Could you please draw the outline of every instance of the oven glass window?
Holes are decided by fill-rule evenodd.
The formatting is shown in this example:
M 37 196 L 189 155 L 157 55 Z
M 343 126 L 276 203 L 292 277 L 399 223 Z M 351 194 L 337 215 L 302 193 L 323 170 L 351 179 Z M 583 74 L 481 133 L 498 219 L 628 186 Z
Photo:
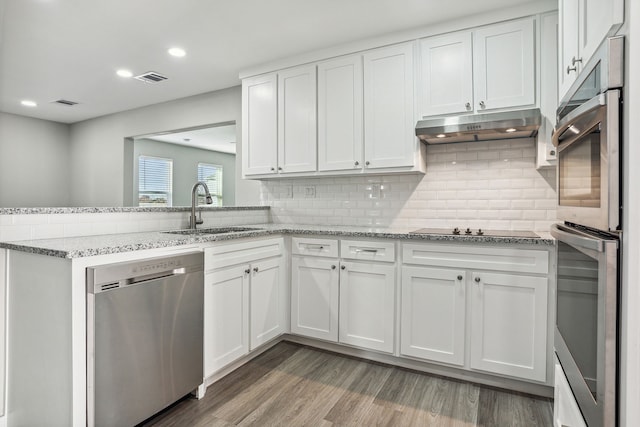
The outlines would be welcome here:
M 600 208 L 601 204 L 601 180 L 600 127 L 596 126 L 593 130 L 574 142 L 559 153 L 559 189 L 558 194 L 560 206 Z
M 566 243 L 558 242 L 557 304 L 557 326 L 593 397 L 596 401 L 597 379 L 597 341 L 598 332 L 597 328 L 598 310 L 598 260 L 590 257 Z

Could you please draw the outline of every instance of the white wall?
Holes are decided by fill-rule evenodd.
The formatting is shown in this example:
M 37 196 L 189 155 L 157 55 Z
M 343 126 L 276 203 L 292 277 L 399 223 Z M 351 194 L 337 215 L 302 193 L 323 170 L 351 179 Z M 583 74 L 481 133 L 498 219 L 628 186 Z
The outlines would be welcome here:
M 262 188 L 262 203 L 270 205 L 273 221 L 279 223 L 292 223 L 377 226 L 390 226 L 404 228 L 442 228 L 465 227 L 493 229 L 549 231 L 551 224 L 556 221 L 555 200 L 555 169 L 535 170 L 535 147 L 533 139 L 452 144 L 427 147 L 425 175 L 368 176 L 265 181 Z M 314 198 L 306 195 L 306 187 L 314 187 L 316 193 Z M 293 197 L 288 197 L 289 188 L 293 189 Z
M 76 123 L 71 126 L 70 166 L 71 170 L 71 206 L 122 206 L 130 186 L 124 179 L 125 173 L 131 175 L 131 171 L 124 171 L 125 159 L 129 165 L 132 147 L 126 147 L 125 138 L 222 122 L 235 121 L 237 126 L 237 148 L 241 149 L 241 89 L 240 86 L 131 110 Z M 259 184 L 249 181 L 241 181 L 240 168 L 236 169 L 236 205 L 255 205 L 259 197 Z
M 133 169 L 133 189 L 134 199 L 137 199 L 138 181 L 138 157 L 142 155 L 173 159 L 173 206 L 191 206 L 191 190 L 193 185 L 197 180 L 197 163 L 207 163 L 221 166 L 223 170 L 223 206 L 235 206 L 236 157 L 234 154 L 224 153 L 175 144 L 168 143 L 142 138 L 134 141 Z
M 66 206 L 70 203 L 69 192 L 69 125 L 0 112 L 0 207 L 16 207 L 20 206 L 43 207 L 55 207 Z

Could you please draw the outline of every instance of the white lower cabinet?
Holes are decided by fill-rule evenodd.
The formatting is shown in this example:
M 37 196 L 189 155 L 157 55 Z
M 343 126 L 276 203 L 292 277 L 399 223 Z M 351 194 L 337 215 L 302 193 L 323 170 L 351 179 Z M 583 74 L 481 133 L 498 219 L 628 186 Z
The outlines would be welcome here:
M 464 365 L 466 287 L 465 282 L 466 274 L 464 270 L 403 266 L 402 271 L 401 326 L 401 353 L 405 355 L 460 366 Z
M 546 380 L 547 338 L 547 278 L 510 274 L 501 274 L 473 271 L 470 295 L 471 319 L 471 351 L 470 368 L 520 378 L 541 381 Z
M 554 404 L 553 427 L 586 427 L 586 424 L 566 378 L 562 367 L 556 358 L 555 364 L 554 395 Z
M 499 375 L 540 382 L 547 382 L 547 367 L 551 358 L 548 304 L 548 269 L 549 252 L 545 250 L 513 249 L 502 247 L 475 247 L 471 245 L 427 244 L 404 243 L 403 250 L 401 313 L 401 336 L 400 349 L 402 355 Z
M 243 356 L 253 349 L 285 332 L 285 319 L 286 295 L 282 238 L 216 246 L 205 249 L 204 360 L 205 377 L 209 376 Z
M 395 268 L 393 264 L 351 262 L 341 260 L 340 272 L 339 341 L 343 343 L 385 352 L 392 353 L 394 344 Z
M 394 349 L 395 289 L 395 259 L 394 244 L 385 242 L 341 241 L 342 258 L 338 257 L 338 240 L 292 238 L 292 268 L 291 333 L 388 353 L 392 353 Z M 390 258 L 391 262 L 374 262 L 365 260 Z M 310 256 L 313 250 L 318 255 Z
M 292 260 L 291 313 L 291 332 L 296 334 L 336 342 L 338 338 L 339 274 L 337 269 L 338 259 L 331 259 L 293 256 Z

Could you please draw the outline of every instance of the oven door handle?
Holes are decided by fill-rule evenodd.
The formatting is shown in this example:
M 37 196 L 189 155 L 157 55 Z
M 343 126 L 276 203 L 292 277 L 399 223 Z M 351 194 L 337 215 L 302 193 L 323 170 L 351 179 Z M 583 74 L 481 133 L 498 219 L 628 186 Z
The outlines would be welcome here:
M 599 121 L 597 117 L 589 121 L 589 123 L 580 123 L 580 130 L 574 126 L 582 120 L 586 120 L 582 117 L 593 111 L 607 105 L 605 94 L 599 94 L 578 107 L 558 122 L 555 127 L 552 136 L 552 143 L 556 148 L 566 140 L 571 139 L 575 140 L 583 134 L 587 132 Z M 569 136 L 565 138 L 566 132 L 570 132 Z
M 576 229 L 571 229 L 561 224 L 553 224 L 550 231 L 552 236 L 557 239 L 568 244 L 604 253 L 605 249 L 604 241 L 593 237 L 588 234 Z

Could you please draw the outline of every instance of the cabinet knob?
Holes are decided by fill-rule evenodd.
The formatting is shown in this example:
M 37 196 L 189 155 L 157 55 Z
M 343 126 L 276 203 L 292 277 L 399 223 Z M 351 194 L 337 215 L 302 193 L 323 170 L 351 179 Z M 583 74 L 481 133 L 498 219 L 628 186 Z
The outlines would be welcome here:
M 572 65 L 575 66 L 577 62 L 578 63 L 582 63 L 583 62 L 582 58 L 576 58 L 575 56 L 573 57 L 572 58 Z
M 480 101 L 479 104 L 479 105 L 483 110 L 486 106 L 484 101 Z
M 253 270 L 253 271 L 257 273 L 259 270 L 259 268 L 258 267 L 254 267 Z
M 331 269 L 334 270 L 336 269 L 336 265 L 331 265 Z
M 366 166 L 370 165 L 370 163 L 371 162 L 367 161 L 365 163 Z
M 278 167 L 278 170 L 281 171 L 284 169 L 282 167 Z
M 341 267 L 341 270 L 345 270 L 346 268 L 346 266 L 345 265 L 341 265 L 340 269 Z
M 245 271 L 245 274 L 250 274 L 251 271 L 248 267 Z
M 554 156 L 556 155 L 556 151 L 554 150 L 550 150 L 549 153 L 549 155 Z
M 475 277 L 475 279 L 474 279 L 476 283 L 478 283 L 482 280 L 481 279 L 480 277 Z
M 571 71 L 577 71 L 577 67 L 575 66 L 573 67 L 567 66 L 566 73 L 569 74 L 570 74 Z
M 272 167 L 270 169 L 272 172 L 276 170 L 274 169 L 276 168 Z
M 471 108 L 471 104 L 472 103 L 468 102 L 465 104 L 465 108 L 468 110 L 472 109 Z
M 457 280 L 462 280 L 463 278 L 463 276 L 462 275 L 458 275 L 457 278 Z
M 355 166 L 359 166 L 359 161 L 355 161 L 354 164 Z

